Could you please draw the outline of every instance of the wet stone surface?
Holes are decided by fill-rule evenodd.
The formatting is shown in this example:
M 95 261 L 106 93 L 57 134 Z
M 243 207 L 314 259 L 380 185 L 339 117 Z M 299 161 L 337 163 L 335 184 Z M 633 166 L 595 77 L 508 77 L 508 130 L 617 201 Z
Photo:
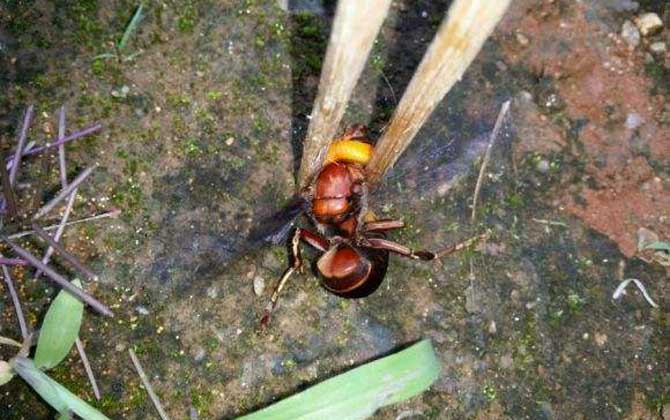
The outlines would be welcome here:
M 108 321 L 88 312 L 81 333 L 104 397 L 96 405 L 112 418 L 146 418 L 155 414 L 126 353 L 134 347 L 171 418 L 230 418 L 268 404 L 306 386 L 427 337 L 433 341 L 443 368 L 440 378 L 427 393 L 377 413 L 374 418 L 659 418 L 670 403 L 670 285 L 666 268 L 653 258 L 637 258 L 637 230 L 644 227 L 666 242 L 670 236 L 669 55 L 649 48 L 670 35 L 669 11 L 662 1 L 517 1 L 460 83 L 449 93 L 385 183 L 374 194 L 373 211 L 383 217 L 402 217 L 408 226 L 392 238 L 416 248 L 436 249 L 491 228 L 493 236 L 484 244 L 431 264 L 392 257 L 386 281 L 374 295 L 355 302 L 328 295 L 309 270 L 289 282 L 266 336 L 255 333 L 262 310 L 287 262 L 286 246 L 260 247 L 243 239 L 256 224 L 292 199 L 294 174 L 332 18 L 332 5 L 315 2 L 249 2 L 146 2 L 147 14 L 120 60 L 95 57 L 113 50 L 136 6 L 127 1 L 7 4 L 0 20 L 0 133 L 12 139 L 26 103 L 34 103 L 39 113 L 30 138 L 41 139 L 59 104 L 67 103 L 70 127 L 101 121 L 105 132 L 72 146 L 67 157 L 75 169 L 97 161 L 101 165 L 75 205 L 75 217 L 111 207 L 122 209 L 121 218 L 69 229 L 65 243 L 102 275 L 94 293 L 114 308 L 115 318 Z M 449 4 L 442 2 L 394 2 L 343 123 L 365 122 L 376 134 L 385 125 Z M 54 414 L 23 382 L 16 380 L 0 388 L 0 418 L 53 418 Z M 480 156 L 502 101 L 513 98 L 510 122 L 498 140 L 479 198 L 476 224 L 469 221 Z M 16 270 L 19 291 L 31 324 L 37 327 L 55 290 L 32 278 L 32 272 Z M 76 352 L 50 374 L 80 396 L 94 400 Z M 621 37 L 622 24 L 654 12 L 664 23 L 633 47 Z M 35 159 L 26 163 L 25 182 L 58 181 L 55 157 L 46 169 Z M 639 278 L 660 307 L 653 310 L 632 285 L 619 301 L 611 295 L 624 278 Z M 0 335 L 18 336 L 10 301 L 0 298 Z

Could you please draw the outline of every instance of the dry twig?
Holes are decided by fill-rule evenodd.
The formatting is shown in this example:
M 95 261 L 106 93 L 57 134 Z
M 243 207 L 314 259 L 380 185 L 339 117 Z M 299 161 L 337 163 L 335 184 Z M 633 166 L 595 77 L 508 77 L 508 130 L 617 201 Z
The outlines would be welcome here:
M 93 390 L 95 396 L 97 400 L 101 400 L 101 395 L 94 375 L 83 345 L 79 337 L 76 337 L 75 343 L 83 364 L 88 378 Z
M 13 303 L 17 317 L 22 337 L 25 340 L 28 336 L 28 330 L 27 326 L 18 295 L 15 289 L 8 267 L 4 265 L 2 265 L 3 276 Z
M 118 208 L 104 213 L 83 218 L 65 223 L 64 226 L 68 226 L 80 224 L 96 220 L 107 218 L 116 218 L 121 212 Z M 15 239 L 23 237 L 34 234 L 34 230 L 27 230 L 19 232 L 6 236 L 10 239 Z M 58 228 L 60 224 L 56 225 L 50 225 L 43 228 L 46 231 L 50 231 Z
M 28 130 L 32 117 L 33 111 L 33 107 L 31 104 L 26 111 L 21 129 L 17 147 L 13 160 L 15 163 L 10 170 L 9 176 L 10 184 L 14 186 L 18 170 L 23 153 Z
M 130 356 L 136 370 L 153 404 L 158 412 L 160 417 L 164 420 L 168 420 L 169 418 L 165 412 L 157 395 L 154 391 L 135 353 L 131 347 L 129 351 Z
M 60 191 L 60 193 L 46 204 L 40 209 L 36 213 L 33 217 L 33 219 L 38 219 L 42 217 L 47 213 L 52 210 L 55 206 L 68 196 L 92 173 L 96 166 L 91 166 L 86 169 L 76 177 L 73 181 Z
M 638 288 L 641 292 L 646 301 L 654 308 L 659 308 L 659 305 L 655 303 L 648 293 L 645 287 L 640 280 L 636 279 L 626 279 L 620 283 L 613 294 L 612 298 L 616 300 L 620 298 L 624 294 L 625 290 L 629 283 L 633 282 Z
M 114 315 L 108 307 L 81 289 L 73 285 L 61 275 L 49 267 L 45 265 L 36 257 L 26 250 L 15 243 L 7 237 L 2 237 L 5 241 L 19 256 L 35 267 L 40 269 L 51 279 L 65 289 L 89 305 L 103 315 L 112 317 Z
M 393 165 L 411 142 L 435 108 L 455 83 L 460 79 L 483 45 L 486 40 L 505 12 L 512 0 L 454 0 L 451 4 L 447 15 L 430 45 L 399 102 L 388 127 L 377 143 L 371 161 L 366 165 L 367 179 L 372 184 L 378 182 Z
M 32 227 L 37 236 L 38 236 L 49 244 L 49 246 L 56 250 L 59 254 L 73 266 L 82 274 L 90 280 L 97 280 L 97 275 L 91 270 L 85 266 L 72 254 L 68 251 L 59 243 L 54 240 L 47 232 L 42 229 L 35 223 L 33 223 Z
M 471 220 L 474 223 L 476 216 L 476 207 L 486 168 L 489 162 L 492 149 L 496 139 L 498 136 L 503 124 L 506 115 L 509 109 L 510 101 L 508 100 L 502 105 L 495 124 L 489 139 L 489 143 L 485 152 L 479 173 L 473 197 Z

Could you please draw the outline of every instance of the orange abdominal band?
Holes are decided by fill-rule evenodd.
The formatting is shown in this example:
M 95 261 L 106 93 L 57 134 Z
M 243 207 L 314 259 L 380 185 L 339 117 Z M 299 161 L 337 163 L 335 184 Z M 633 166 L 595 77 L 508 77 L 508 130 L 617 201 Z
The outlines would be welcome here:
M 353 140 L 339 140 L 334 142 L 330 145 L 326 159 L 326 163 L 338 162 L 357 163 L 363 165 L 367 164 L 371 157 L 373 149 L 372 145 L 363 141 Z

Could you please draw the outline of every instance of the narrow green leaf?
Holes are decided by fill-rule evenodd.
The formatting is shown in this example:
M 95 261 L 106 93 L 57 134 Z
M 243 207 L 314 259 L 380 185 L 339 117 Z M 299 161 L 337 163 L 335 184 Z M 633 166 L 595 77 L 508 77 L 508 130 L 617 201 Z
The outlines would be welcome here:
M 10 365 L 6 361 L 2 360 L 0 360 L 0 386 L 5 384 L 10 381 L 13 377 L 14 375 Z
M 130 38 L 135 31 L 140 22 L 142 18 L 143 9 L 143 5 L 141 3 L 137 8 L 131 20 L 127 26 L 121 39 L 119 42 L 118 47 L 119 50 L 123 50 L 127 44 Z
M 37 368 L 32 360 L 22 357 L 16 357 L 10 360 L 10 364 L 16 373 L 22 378 L 51 406 L 60 413 L 70 411 L 82 418 L 88 420 L 110 420 L 106 416 L 88 404 Z
M 400 352 L 369 363 L 327 380 L 259 411 L 240 418 L 237 420 L 323 419 L 354 420 L 368 417 L 381 407 L 399 402 L 419 394 L 430 386 L 439 377 L 440 367 L 430 340 L 424 340 Z
M 660 241 L 656 241 L 649 244 L 645 246 L 646 249 L 650 249 L 659 250 L 670 252 L 670 243 Z
M 50 306 L 48 310 L 42 325 L 39 336 L 35 356 L 35 363 L 38 368 L 48 369 L 54 367 L 64 359 L 70 351 L 75 341 L 78 336 L 83 314 L 84 305 L 82 301 L 65 290 L 61 290 Z M 76 279 L 71 282 L 81 289 L 80 281 Z
M 59 414 L 57 418 L 57 420 L 72 420 L 72 416 L 71 416 L 69 411 L 65 411 L 65 412 Z

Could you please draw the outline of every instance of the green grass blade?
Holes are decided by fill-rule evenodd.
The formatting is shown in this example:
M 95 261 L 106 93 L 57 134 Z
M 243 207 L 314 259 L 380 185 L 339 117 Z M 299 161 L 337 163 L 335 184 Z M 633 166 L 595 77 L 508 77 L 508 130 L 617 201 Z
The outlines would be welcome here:
M 649 244 L 645 246 L 645 249 L 649 249 L 665 251 L 670 252 L 670 243 L 668 243 L 660 241 L 656 241 Z
M 424 340 L 400 352 L 366 364 L 318 384 L 306 390 L 256 412 L 242 417 L 237 420 L 329 419 L 348 420 L 367 418 L 381 407 L 402 401 L 418 394 L 427 389 L 439 376 L 440 366 L 432 346 L 429 340 Z
M 37 367 L 47 369 L 54 367 L 64 359 L 70 351 L 78 335 L 83 315 L 84 305 L 82 301 L 65 290 L 61 290 L 50 306 L 41 327 L 35 355 L 35 363 Z M 75 279 L 72 283 L 81 289 L 79 280 Z
M 126 46 L 129 40 L 132 35 L 136 30 L 143 16 L 143 6 L 141 3 L 137 8 L 131 20 L 128 24 L 121 39 L 118 44 L 118 49 L 123 50 Z
M 14 374 L 9 363 L 3 360 L 0 360 L 0 386 L 5 384 L 11 380 L 13 378 Z
M 21 357 L 16 357 L 10 361 L 13 370 L 23 379 L 51 406 L 60 413 L 70 411 L 87 420 L 109 420 L 107 417 L 52 379 L 39 369 L 35 365 L 32 360 Z

